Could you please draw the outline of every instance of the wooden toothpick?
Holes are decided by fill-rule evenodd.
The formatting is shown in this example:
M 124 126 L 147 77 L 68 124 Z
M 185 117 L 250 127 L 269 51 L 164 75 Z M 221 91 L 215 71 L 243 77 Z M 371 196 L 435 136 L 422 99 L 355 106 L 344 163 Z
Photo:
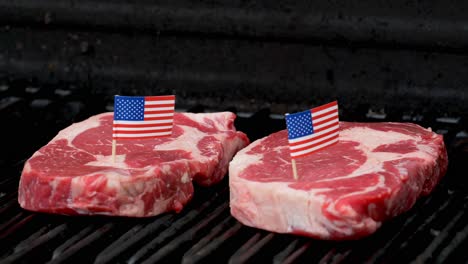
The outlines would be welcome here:
M 295 159 L 292 159 L 292 164 L 293 176 L 295 180 L 298 180 L 298 176 L 297 171 L 296 163 Z
M 114 139 L 112 143 L 112 159 L 113 163 L 115 163 L 116 157 L 116 140 Z

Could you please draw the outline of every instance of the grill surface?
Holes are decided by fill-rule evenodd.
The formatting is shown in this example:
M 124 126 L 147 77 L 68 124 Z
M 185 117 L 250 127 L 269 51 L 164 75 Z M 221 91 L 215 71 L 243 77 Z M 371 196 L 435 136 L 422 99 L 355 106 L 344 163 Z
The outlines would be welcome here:
M 13 137 L 19 130 L 34 131 L 34 135 L 23 140 L 22 144 L 8 140 L 2 152 L 2 175 L 0 183 L 0 240 L 7 242 L 0 249 L 2 263 L 18 262 L 23 263 L 35 262 L 66 263 L 73 261 L 84 263 L 197 263 L 215 260 L 220 263 L 242 263 L 262 260 L 275 263 L 316 262 L 320 263 L 403 262 L 420 263 L 426 261 L 439 263 L 462 259 L 468 261 L 464 248 L 468 243 L 468 193 L 464 178 L 468 153 L 468 139 L 466 121 L 457 117 L 450 118 L 428 117 L 398 113 L 391 114 L 400 118 L 391 121 L 415 121 L 444 134 L 449 153 L 450 166 L 447 175 L 430 196 L 420 200 L 412 210 L 388 222 L 375 234 L 359 241 L 337 242 L 320 241 L 301 237 L 271 233 L 243 226 L 229 215 L 229 194 L 226 180 L 216 186 L 208 188 L 196 188 L 194 198 L 180 214 L 167 214 L 145 219 L 136 219 L 105 217 L 73 217 L 32 213 L 22 210 L 17 203 L 17 186 L 23 163 L 35 150 L 44 144 L 62 127 L 103 110 L 80 107 L 85 102 L 71 92 L 58 100 L 53 95 L 40 102 L 27 95 L 31 92 L 42 93 L 42 88 L 32 89 L 31 82 L 7 82 L 0 108 L 1 119 L 11 123 L 15 127 L 6 138 Z M 274 119 L 267 109 L 249 115 L 241 112 L 236 123 L 238 129 L 247 132 L 251 139 L 259 138 L 284 127 L 284 120 Z M 382 115 L 368 114 L 355 119 L 370 121 L 382 121 Z M 200 112 L 206 110 L 201 106 L 187 111 Z
M 466 177 L 468 154 L 468 109 L 466 90 L 468 65 L 466 4 L 462 1 L 366 1 L 274 1 L 186 1 L 136 1 L 118 0 L 108 1 L 0 0 L 0 116 L 3 142 L 0 152 L 0 221 L 0 263 L 204 263 L 212 259 L 222 263 L 268 262 L 275 263 L 441 263 L 468 262 L 468 256 L 464 251 L 468 243 L 468 187 Z M 419 200 L 412 210 L 388 222 L 375 234 L 359 241 L 332 242 L 272 233 L 243 226 L 229 215 L 227 180 L 211 188 L 196 188 L 194 198 L 180 214 L 167 214 L 145 219 L 105 217 L 72 217 L 32 213 L 22 210 L 17 203 L 18 182 L 24 162 L 62 128 L 95 114 L 111 110 L 113 94 L 142 95 L 169 93 L 177 93 L 177 106 L 193 112 L 230 110 L 239 114 L 235 125 L 253 140 L 284 128 L 284 121 L 272 115 L 301 110 L 338 98 L 342 111 L 340 119 L 348 121 L 401 121 L 418 123 L 444 135 L 449 154 L 449 171 L 431 196 Z M 17 137 L 26 131 L 29 136 Z

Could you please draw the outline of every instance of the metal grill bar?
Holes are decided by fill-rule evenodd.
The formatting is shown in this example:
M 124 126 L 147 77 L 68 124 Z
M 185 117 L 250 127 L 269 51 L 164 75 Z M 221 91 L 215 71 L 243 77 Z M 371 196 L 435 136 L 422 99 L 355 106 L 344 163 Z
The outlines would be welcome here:
M 101 227 L 85 237 L 77 242 L 78 243 L 73 244 L 54 259 L 53 259 L 48 263 L 55 264 L 59 263 L 63 263 L 69 260 L 69 258 L 73 256 L 82 250 L 93 245 L 101 238 L 105 235 L 112 231 L 113 228 L 115 228 L 115 223 L 107 223 Z
M 31 221 L 35 216 L 36 215 L 29 215 L 24 218 L 18 222 L 17 221 L 24 216 L 25 212 L 20 212 L 6 222 L 0 226 L 0 239 L 3 239 L 12 234 L 18 229 L 22 227 L 27 223 Z
M 454 238 L 451 239 L 450 243 L 446 244 L 442 251 L 437 256 L 434 262 L 437 263 L 447 263 L 447 260 L 454 251 L 459 248 L 459 247 L 462 243 L 467 241 L 468 237 L 468 225 L 466 225 L 463 229 L 457 232 Z
M 319 264 L 326 264 L 330 262 L 334 257 L 337 253 L 337 249 L 334 247 L 333 247 L 320 259 Z
M 459 211 L 453 218 L 440 233 L 425 249 L 422 253 L 418 255 L 412 263 L 424 263 L 433 257 L 434 257 L 433 253 L 436 251 L 449 236 L 449 233 L 453 230 L 455 226 L 459 221 L 465 213 L 464 211 Z
M 13 254 L 4 259 L 5 263 L 18 261 L 21 258 L 30 253 L 37 248 L 45 244 L 54 239 L 63 233 L 67 228 L 67 224 L 63 224 L 58 226 L 46 233 L 42 234 L 45 230 L 40 230 L 41 236 L 37 238 L 32 238 L 28 239 L 28 244 L 21 244 L 16 247 Z
M 288 263 L 286 261 L 287 256 L 288 258 L 299 244 L 299 239 L 294 239 L 292 242 L 287 245 L 284 249 L 274 256 L 273 261 L 274 264 L 284 263 Z
M 133 244 L 132 238 L 139 234 L 149 234 L 147 233 L 142 233 L 138 232 L 145 226 L 140 224 L 135 226 L 129 230 L 119 238 L 112 243 L 99 254 L 96 258 L 95 263 L 107 263 L 111 261 L 115 258 L 120 254 L 121 254 L 130 248 Z M 161 223 L 166 222 L 172 218 L 171 216 L 167 215 L 161 218 L 164 218 L 157 220 Z M 133 240 L 138 241 L 142 238 Z
M 14 209 L 17 205 L 17 201 L 12 199 L 9 201 L 1 204 L 0 210 L 0 214 L 4 214 L 6 211 Z M 1 234 L 2 227 L 0 227 L 0 232 Z M 13 198 L 11 195 L 9 198 Z M 7 200 L 6 198 L 5 200 Z
M 150 251 L 156 248 L 171 237 L 175 235 L 185 227 L 199 217 L 205 212 L 207 208 L 213 205 L 219 197 L 215 196 L 210 200 L 202 204 L 199 208 L 191 210 L 181 218 L 173 223 L 165 230 L 161 233 L 155 238 L 149 242 L 135 253 L 128 261 L 130 263 L 135 263 L 141 261 L 144 257 L 150 253 Z M 223 189 L 221 194 L 225 194 L 227 191 L 227 189 Z
M 448 208 L 455 199 L 454 200 L 453 196 L 446 201 L 437 209 L 416 228 L 411 231 L 410 232 L 405 239 L 405 241 L 400 245 L 400 249 L 403 249 L 409 245 L 410 241 L 419 233 L 424 230 L 439 216 L 443 215 L 443 214 Z
M 242 226 L 240 223 L 236 223 L 232 226 L 218 237 L 217 237 L 209 243 L 199 250 L 189 258 L 185 257 L 184 258 L 183 263 L 186 264 L 193 263 L 197 263 L 207 257 L 219 248 L 230 239 L 234 237 L 241 230 Z
M 278 246 L 278 237 L 291 240 L 282 247 L 283 249 L 272 258 L 274 263 L 292 263 L 299 260 L 316 259 L 321 263 L 353 262 L 354 260 L 365 259 L 369 263 L 378 262 L 393 259 L 389 255 L 399 250 L 410 250 L 419 236 L 427 233 L 432 228 L 444 225 L 448 215 L 455 213 L 463 207 L 457 189 L 448 193 L 442 182 L 438 189 L 431 197 L 415 207 L 410 214 L 403 216 L 402 221 L 394 221 L 395 228 L 382 232 L 374 238 L 368 238 L 365 243 L 343 243 L 313 242 L 303 238 L 294 240 L 280 235 L 259 231 L 245 237 L 245 242 L 239 235 L 243 229 L 231 216 L 219 218 L 227 212 L 228 204 L 225 200 L 226 188 L 222 189 L 221 195 L 216 195 L 210 200 L 178 216 L 164 215 L 147 224 L 131 225 L 97 255 L 94 263 L 107 263 L 112 262 L 134 250 L 141 251 L 135 248 L 149 240 L 152 245 L 138 260 L 144 263 L 152 263 L 167 259 L 173 252 L 183 251 L 182 263 L 195 263 L 213 257 L 231 240 L 241 245 L 228 260 L 232 263 L 243 263 L 260 256 L 269 248 Z M 7 221 L 2 225 L 4 229 L 28 230 L 32 231 L 27 237 L 16 244 L 6 261 L 18 260 L 26 257 L 49 242 L 58 240 L 66 233 L 76 233 L 53 251 L 50 263 L 58 263 L 66 261 L 102 239 L 116 232 L 119 221 L 106 224 L 97 229 L 94 225 L 76 228 L 60 223 L 52 228 L 40 226 L 35 230 L 37 215 L 21 212 L 15 214 L 14 200 L 8 200 L 0 208 L 8 208 L 4 211 L 12 215 L 14 221 Z M 430 260 L 434 252 L 441 252 L 436 260 L 440 262 L 450 258 L 452 254 L 468 237 L 468 227 L 463 225 L 462 230 L 454 239 L 449 241 L 448 237 L 462 222 L 463 213 L 459 213 L 440 233 L 413 261 Z M 150 237 L 163 227 L 169 228 L 151 241 Z M 365 252 L 365 244 L 373 244 L 377 251 Z M 212 230 L 205 229 L 214 223 Z M 32 247 L 26 247 L 30 242 L 34 242 Z M 165 244 L 155 252 L 150 251 Z M 189 225 L 193 223 L 197 223 L 193 228 Z M 175 223 L 177 228 L 170 227 Z M 206 218 L 200 219 L 201 214 Z M 355 255 L 362 255 L 358 259 Z M 198 218 L 202 221 L 195 222 Z
M 188 242 L 194 239 L 200 231 L 208 226 L 212 221 L 223 213 L 230 205 L 226 202 L 221 205 L 215 210 L 211 213 L 203 220 L 200 223 L 186 231 L 181 235 L 173 239 L 168 243 L 157 251 L 152 255 L 145 261 L 142 263 L 156 263 L 161 260 L 168 255 L 178 249 L 182 249 L 182 246 Z
M 139 242 L 152 235 L 163 228 L 169 226 L 174 217 L 173 215 L 165 215 L 160 217 L 153 222 L 147 225 L 139 231 L 133 236 L 132 236 L 127 240 L 121 244 L 113 243 L 97 256 L 96 262 L 106 262 L 111 260 L 128 249 L 139 243 Z
M 402 245 L 397 241 L 402 241 L 402 243 L 406 243 L 406 240 L 410 240 L 412 236 L 408 237 L 408 233 L 412 233 L 412 230 L 416 229 L 415 233 L 421 230 L 446 208 L 448 206 L 450 199 L 445 202 L 441 207 L 428 217 L 422 225 L 416 221 L 423 217 L 420 213 L 416 213 L 416 212 L 409 216 L 401 226 L 394 234 L 391 238 L 389 238 L 387 243 L 379 249 L 366 260 L 370 263 L 377 263 L 380 259 L 386 255 L 391 254 L 392 250 L 393 251 L 397 249 L 395 248 Z M 432 206 L 428 208 L 434 200 L 432 195 L 430 198 L 425 201 L 423 205 L 420 206 L 421 210 L 432 210 Z M 437 205 L 437 201 L 432 204 Z
M 45 232 L 49 232 L 47 230 L 51 227 L 47 226 L 43 226 L 43 227 L 38 230 L 38 231 L 34 233 L 26 239 L 20 242 L 14 249 L 14 253 L 16 253 L 23 250 L 28 247 L 30 246 L 28 245 L 34 242 L 39 237 L 41 237 Z
M 230 216 L 228 216 L 218 224 L 206 235 L 202 238 L 196 243 L 186 252 L 185 253 L 182 259 L 182 263 L 185 264 L 192 263 L 194 256 L 195 255 L 204 247 L 217 237 L 221 232 L 233 224 L 232 223 L 236 220 Z
M 425 125 L 444 132 L 451 157 L 449 173 L 430 198 L 417 203 L 411 211 L 386 223 L 375 235 L 358 241 L 348 242 L 329 242 L 267 232 L 243 226 L 227 213 L 229 205 L 227 180 L 214 187 L 196 189 L 194 198 L 180 214 L 168 213 L 157 217 L 141 219 L 86 217 L 78 218 L 30 213 L 20 209 L 17 203 L 17 186 L 20 169 L 8 169 L 8 175 L 0 179 L 0 238 L 11 239 L 11 244 L 2 249 L 0 262 L 11 261 L 30 262 L 34 260 L 55 263 L 74 261 L 105 263 L 136 262 L 140 263 L 171 262 L 194 263 L 214 261 L 236 263 L 255 262 L 261 258 L 277 263 L 317 262 L 322 263 L 356 263 L 428 261 L 447 262 L 458 256 L 467 259 L 461 250 L 468 242 L 468 227 L 465 223 L 468 215 L 463 212 L 465 205 L 466 186 L 461 184 L 462 174 L 466 171 L 463 160 L 464 150 L 458 143 L 462 139 L 453 136 L 464 129 L 462 118 L 456 124 L 441 122 L 438 113 L 423 117 Z M 244 115 L 235 122 L 239 130 L 248 131 L 255 139 L 284 126 L 283 120 L 271 120 L 269 110 L 263 110 L 253 115 Z M 44 128 L 53 123 L 56 117 L 48 123 L 39 125 L 44 129 L 44 140 L 54 131 Z M 30 103 L 31 99 L 23 99 L 21 107 Z M 262 131 L 255 129 L 258 123 L 265 127 Z M 385 113 L 389 116 L 404 116 L 399 114 Z M 363 116 L 361 121 L 374 121 Z M 47 107 L 57 104 L 53 101 Z
M 266 244 L 271 242 L 273 239 L 275 235 L 272 233 L 267 234 L 267 235 L 260 239 L 262 235 L 261 233 L 257 233 L 252 237 L 229 259 L 229 263 L 231 264 L 238 263 L 244 263 L 254 256 L 254 255 L 259 253 L 259 252 Z
M 93 225 L 89 225 L 83 229 L 79 232 L 68 239 L 62 244 L 54 250 L 52 256 L 52 260 L 59 258 L 63 253 L 64 252 L 74 244 L 83 238 L 91 233 L 96 227 Z
M 295 247 L 299 244 L 299 239 L 296 239 L 282 251 L 282 252 L 275 256 L 273 260 L 274 263 L 282 263 L 286 264 L 293 263 L 303 254 L 309 249 L 312 243 L 311 242 L 307 242 L 298 248 Z
M 10 176 L 5 179 L 2 179 L 0 182 L 0 190 L 5 191 L 11 191 L 11 186 L 16 184 L 17 180 L 17 178 L 13 176 Z M 2 198 L 6 195 L 10 195 L 18 192 L 9 192 L 8 194 L 6 193 L 2 193 L 2 195 L 0 195 L 0 199 L 4 199 Z M 13 175 L 12 173 L 11 175 Z
M 336 264 L 340 263 L 348 257 L 352 251 L 353 250 L 349 249 L 342 252 L 335 254 L 331 260 L 331 261 L 327 262 L 330 264 Z

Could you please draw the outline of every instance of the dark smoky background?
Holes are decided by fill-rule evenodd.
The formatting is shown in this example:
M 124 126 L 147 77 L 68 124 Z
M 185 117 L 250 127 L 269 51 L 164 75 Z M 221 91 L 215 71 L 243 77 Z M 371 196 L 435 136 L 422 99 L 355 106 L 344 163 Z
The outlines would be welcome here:
M 338 99 L 340 104 L 340 119 L 352 121 L 366 121 L 369 117 L 381 121 L 413 121 L 428 126 L 438 118 L 452 118 L 447 122 L 466 123 L 468 106 L 466 93 L 468 80 L 468 4 L 462 1 L 348 1 L 273 1 L 128 1 L 124 0 L 102 1 L 38 1 L 30 0 L 14 1 L 0 0 L 0 109 L 9 108 L 6 120 L 29 117 L 28 124 L 17 124 L 20 128 L 7 136 L 15 136 L 18 131 L 31 129 L 31 124 L 48 122 L 44 129 L 51 129 L 50 134 L 42 133 L 44 140 L 60 128 L 95 114 L 113 109 L 113 95 L 143 95 L 176 94 L 178 111 L 232 111 L 247 117 L 253 113 L 262 116 L 274 115 L 280 118 L 284 113 L 298 111 Z
M 242 117 L 253 117 L 256 121 L 244 128 L 253 140 L 284 127 L 283 114 L 303 110 L 337 99 L 340 105 L 340 119 L 351 121 L 412 121 L 445 133 L 454 126 L 460 131 L 466 128 L 468 108 L 467 92 L 468 74 L 468 5 L 463 1 L 297 1 L 173 1 L 99 1 L 95 0 L 69 1 L 0 0 L 0 118 L 10 124 L 6 138 L 15 138 L 23 131 L 42 131 L 31 137 L 25 137 L 22 145 L 31 146 L 17 151 L 29 153 L 50 139 L 61 128 L 95 114 L 113 110 L 113 95 L 144 95 L 177 94 L 177 111 L 233 111 L 239 115 L 238 123 L 242 123 Z M 19 148 L 10 141 L 8 146 L 12 149 Z
M 97 111 L 102 111 L 111 104 L 113 94 L 138 95 L 176 93 L 178 107 L 185 110 L 199 105 L 216 111 L 231 107 L 239 111 L 253 112 L 266 108 L 277 114 L 299 110 L 338 98 L 344 114 L 367 111 L 387 112 L 398 111 L 418 114 L 459 115 L 467 110 L 466 85 L 468 78 L 467 46 L 468 42 L 468 5 L 461 1 L 348 1 L 296 1 L 292 4 L 287 1 L 122 1 L 43 1 L 24 0 L 20 1 L 0 1 L 0 79 L 2 96 L 24 93 L 40 98 L 52 94 L 61 100 L 70 97 L 86 97 Z M 79 112 L 76 105 L 72 110 Z
M 0 239 L 11 242 L 0 250 L 0 262 L 66 262 L 72 259 L 84 263 L 129 263 L 135 254 L 148 263 L 167 255 L 170 263 L 191 263 L 212 259 L 233 263 L 268 260 L 277 263 L 309 262 L 331 263 L 454 262 L 459 259 L 468 260 L 463 249 L 468 245 L 467 182 L 466 177 L 468 154 L 468 1 L 381 0 L 341 1 L 269 1 L 213 0 L 193 1 L 183 0 L 161 1 L 139 0 L 0 0 L 0 113 L 2 146 L 0 152 Z M 20 209 L 16 201 L 18 183 L 24 161 L 65 127 L 95 114 L 113 110 L 113 95 L 149 95 L 176 94 L 176 111 L 203 112 L 230 110 L 237 114 L 236 126 L 254 140 L 284 128 L 283 114 L 300 111 L 338 99 L 341 120 L 373 122 L 381 121 L 414 122 L 444 135 L 449 155 L 449 171 L 432 196 L 422 200 L 409 212 L 389 222 L 376 235 L 358 242 L 334 243 L 280 235 L 243 227 L 232 219 L 218 221 L 216 217 L 199 217 L 207 211 L 228 215 L 228 194 L 226 181 L 212 190 L 197 190 L 200 196 L 183 214 L 153 219 L 139 220 L 97 218 L 87 219 L 31 214 Z M 220 232 L 214 242 L 191 245 L 213 230 Z

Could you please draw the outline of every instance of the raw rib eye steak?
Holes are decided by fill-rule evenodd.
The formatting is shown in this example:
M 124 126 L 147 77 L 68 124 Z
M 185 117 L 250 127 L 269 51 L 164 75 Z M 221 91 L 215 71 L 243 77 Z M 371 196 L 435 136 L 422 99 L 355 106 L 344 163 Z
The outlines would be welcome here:
M 341 122 L 339 142 L 333 146 L 305 157 L 296 160 L 299 178 L 296 182 L 293 178 L 286 131 L 281 131 L 254 142 L 236 154 L 229 167 L 230 201 L 232 215 L 246 225 L 281 233 L 290 233 L 331 240 L 354 239 L 369 235 L 376 231 L 384 220 L 395 216 L 411 208 L 419 196 L 429 194 L 447 170 L 447 155 L 442 136 L 414 124 L 392 123 L 351 123 Z
M 34 211 L 65 214 L 100 214 L 139 217 L 152 216 L 168 211 L 180 211 L 193 195 L 193 180 L 201 185 L 208 186 L 219 182 L 224 176 L 227 170 L 229 161 L 238 150 L 246 146 L 249 142 L 245 134 L 236 131 L 233 122 L 236 116 L 232 112 L 201 114 L 175 113 L 173 135 L 165 138 L 117 141 L 117 153 L 115 164 L 111 157 L 112 130 L 113 114 L 107 113 L 98 115 L 64 129 L 50 142 L 35 153 L 25 164 L 19 186 L 19 203 L 23 208 Z

